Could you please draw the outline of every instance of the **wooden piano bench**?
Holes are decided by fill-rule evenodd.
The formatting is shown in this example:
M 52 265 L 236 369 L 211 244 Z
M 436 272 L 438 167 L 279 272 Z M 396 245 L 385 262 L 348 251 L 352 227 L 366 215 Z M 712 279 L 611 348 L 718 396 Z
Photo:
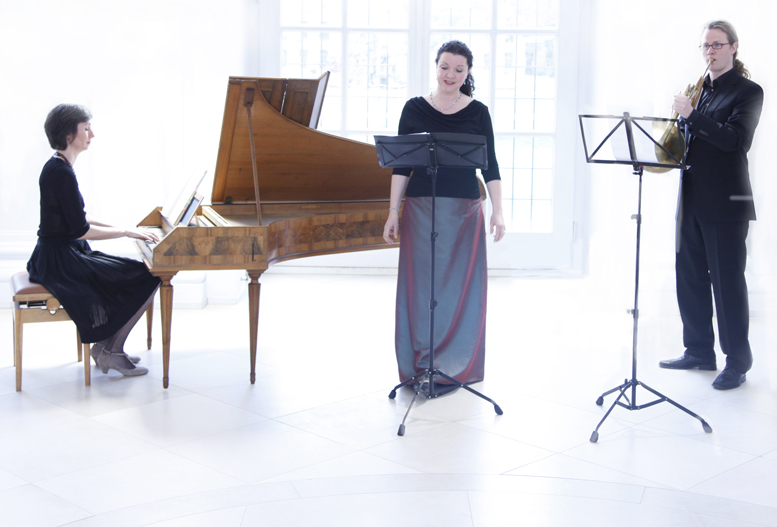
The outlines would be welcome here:
M 58 300 L 42 285 L 30 281 L 28 272 L 23 271 L 13 275 L 12 279 L 14 310 L 13 309 L 15 365 L 16 371 L 16 391 L 21 391 L 22 377 L 22 360 L 23 326 L 28 323 L 63 321 L 71 320 L 69 316 Z M 76 329 L 78 357 L 78 361 L 84 363 L 85 386 L 91 385 L 90 345 L 81 342 L 80 335 Z

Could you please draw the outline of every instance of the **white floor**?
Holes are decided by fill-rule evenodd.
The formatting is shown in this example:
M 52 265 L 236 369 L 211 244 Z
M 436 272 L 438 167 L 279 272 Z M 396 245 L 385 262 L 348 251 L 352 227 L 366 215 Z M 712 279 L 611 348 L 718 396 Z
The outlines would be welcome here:
M 597 288 L 587 279 L 490 279 L 486 382 L 474 386 L 497 401 L 505 413 L 498 417 L 490 404 L 462 390 L 439 399 L 421 401 L 411 411 L 404 438 L 396 432 L 413 392 L 402 391 L 394 401 L 386 397 L 397 380 L 393 349 L 394 277 L 265 275 L 263 283 L 256 385 L 248 383 L 247 303 L 174 312 L 169 390 L 161 387 L 161 337 L 157 318 L 152 351 L 146 353 L 143 327 L 132 333 L 127 350 L 141 355 L 151 374 L 137 379 L 93 371 L 91 388 L 84 387 L 82 366 L 75 361 L 75 331 L 71 323 L 29 325 L 25 337 L 24 392 L 15 393 L 10 310 L 0 310 L 0 410 L 0 524 L 11 526 L 380 526 L 384 525 L 517 526 L 775 526 L 777 520 L 777 329 L 768 316 L 752 319 L 751 338 L 757 362 L 741 389 L 721 393 L 710 386 L 716 372 L 660 370 L 656 361 L 682 353 L 679 317 L 643 310 L 639 330 L 639 379 L 705 418 L 715 431 L 706 435 L 698 421 L 666 402 L 636 412 L 617 407 L 601 426 L 598 444 L 588 439 L 614 398 L 608 395 L 602 408 L 594 404 L 598 396 L 631 376 L 632 319 L 622 306 L 606 306 Z M 654 399 L 640 387 L 637 404 Z

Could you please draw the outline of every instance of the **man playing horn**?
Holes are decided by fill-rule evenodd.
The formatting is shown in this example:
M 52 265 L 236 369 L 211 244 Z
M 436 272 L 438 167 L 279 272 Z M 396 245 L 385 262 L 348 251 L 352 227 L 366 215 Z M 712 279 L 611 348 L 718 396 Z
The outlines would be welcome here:
M 760 116 L 763 102 L 763 89 L 749 79 L 750 74 L 737 56 L 739 42 L 733 26 L 725 21 L 712 21 L 705 25 L 700 46 L 705 63 L 713 59 L 697 109 L 693 108 L 688 98 L 682 95 L 675 95 L 673 109 L 682 117 L 680 125 L 689 133 L 687 164 L 691 168 L 682 174 L 677 220 L 679 237 L 676 258 L 677 297 L 682 320 L 685 351 L 680 358 L 660 361 L 661 368 L 717 370 L 712 321 L 714 295 L 721 351 L 726 355 L 725 367 L 712 384 L 714 388 L 724 390 L 738 388 L 744 381 L 753 361 L 749 341 L 749 310 L 745 268 L 747 256 L 745 243 L 750 221 L 756 219 L 748 168 L 747 157 Z

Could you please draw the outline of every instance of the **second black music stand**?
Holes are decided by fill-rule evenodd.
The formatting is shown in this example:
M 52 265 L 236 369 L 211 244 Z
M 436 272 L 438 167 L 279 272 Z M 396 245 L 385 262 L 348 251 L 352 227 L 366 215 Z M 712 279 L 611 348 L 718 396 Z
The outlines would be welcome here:
M 478 135 L 451 133 L 424 133 L 395 136 L 375 136 L 378 157 L 381 167 L 425 167 L 432 180 L 431 254 L 430 263 L 430 321 L 429 366 L 419 373 L 395 386 L 389 394 L 390 400 L 395 398 L 397 389 L 415 382 L 416 386 L 415 393 L 399 427 L 398 435 L 403 436 L 405 432 L 405 422 L 416 399 L 421 393 L 428 399 L 435 398 L 450 391 L 435 390 L 434 377 L 438 376 L 452 383 L 455 388 L 462 388 L 494 405 L 495 413 L 502 416 L 503 412 L 496 402 L 436 368 L 434 364 L 434 314 L 437 303 L 435 296 L 434 278 L 435 274 L 435 242 L 438 234 L 435 230 L 435 205 L 437 172 L 439 167 L 466 168 L 477 168 L 484 169 L 488 168 L 486 137 Z
M 640 122 L 667 122 L 667 126 L 676 126 L 677 120 L 647 117 L 634 118 L 625 112 L 622 117 L 603 115 L 580 115 L 579 118 L 587 163 L 623 164 L 632 165 L 635 175 L 639 175 L 638 212 L 631 218 L 637 221 L 636 242 L 636 261 L 634 307 L 628 311 L 633 317 L 632 366 L 632 377 L 620 385 L 603 393 L 596 401 L 597 405 L 602 406 L 604 397 L 617 391 L 618 395 L 591 435 L 590 442 L 598 442 L 599 429 L 616 405 L 631 411 L 640 410 L 664 402 L 669 403 L 700 421 L 705 432 L 710 434 L 713 430 L 703 418 L 641 382 L 637 378 L 637 352 L 639 311 L 638 306 L 640 250 L 640 241 L 642 217 L 641 211 L 643 166 L 686 170 L 686 148 L 680 160 L 655 140 L 640 124 Z M 602 119 L 617 120 L 614 126 L 590 155 L 585 139 L 584 119 Z M 611 137 L 620 142 L 620 148 L 613 148 L 621 155 L 616 154 L 616 159 L 593 159 Z M 645 404 L 637 405 L 636 389 L 638 385 L 659 398 Z M 669 162 L 658 162 L 656 154 L 659 149 L 668 156 Z M 631 387 L 631 401 L 625 393 Z M 621 398 L 625 399 L 626 403 L 620 402 Z M 638 141 L 641 148 L 638 154 Z

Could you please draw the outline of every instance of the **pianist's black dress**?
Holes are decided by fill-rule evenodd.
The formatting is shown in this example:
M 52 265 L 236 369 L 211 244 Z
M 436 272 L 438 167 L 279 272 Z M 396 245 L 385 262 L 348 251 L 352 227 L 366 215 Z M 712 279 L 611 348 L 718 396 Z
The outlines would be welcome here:
M 40 203 L 40 225 L 37 244 L 27 266 L 31 281 L 42 284 L 60 301 L 79 330 L 82 341 L 92 343 L 107 339 L 123 327 L 142 306 L 160 283 L 159 279 L 151 275 L 143 263 L 135 260 L 113 256 L 97 251 L 92 251 L 86 240 L 77 240 L 89 230 L 83 201 L 74 171 L 64 160 L 53 156 L 44 166 L 39 180 L 41 196 Z

